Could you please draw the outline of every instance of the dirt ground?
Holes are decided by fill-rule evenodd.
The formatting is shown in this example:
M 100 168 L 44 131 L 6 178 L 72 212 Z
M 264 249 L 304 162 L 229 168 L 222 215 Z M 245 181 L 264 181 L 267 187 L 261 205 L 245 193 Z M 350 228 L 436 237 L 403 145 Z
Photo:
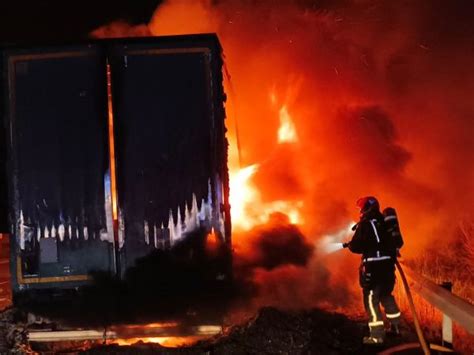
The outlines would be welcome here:
M 11 308 L 0 313 L 0 353 L 8 352 L 21 354 L 26 353 L 66 353 L 107 354 L 112 353 L 131 354 L 375 354 L 386 348 L 409 342 L 417 342 L 413 332 L 405 323 L 402 337 L 387 337 L 387 344 L 382 347 L 364 347 L 361 342 L 362 337 L 367 333 L 366 325 L 362 319 L 358 320 L 350 319 L 341 314 L 331 313 L 316 309 L 301 311 L 284 311 L 273 308 L 262 308 L 256 316 L 240 324 L 228 328 L 223 334 L 207 340 L 200 341 L 192 345 L 175 348 L 167 348 L 157 344 L 139 342 L 130 346 L 106 345 L 89 342 L 47 345 L 28 344 L 25 328 L 27 319 L 26 314 Z

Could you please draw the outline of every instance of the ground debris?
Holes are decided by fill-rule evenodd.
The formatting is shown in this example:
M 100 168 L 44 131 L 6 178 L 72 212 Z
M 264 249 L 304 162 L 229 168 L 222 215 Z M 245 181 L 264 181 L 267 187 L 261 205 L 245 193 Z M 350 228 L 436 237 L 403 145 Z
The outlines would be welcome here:
M 121 346 L 114 344 L 103 344 L 99 341 L 82 342 L 34 343 L 33 351 L 28 343 L 27 332 L 28 317 L 22 312 L 13 308 L 0 312 L 0 354 L 7 353 L 30 354 L 35 350 L 41 353 L 54 354 L 59 353 L 122 354 L 244 354 L 376 354 L 382 348 L 364 348 L 361 341 L 363 336 L 367 334 L 367 325 L 362 319 L 354 320 L 342 314 L 325 311 L 318 309 L 295 311 L 286 311 L 270 307 L 265 307 L 260 310 L 257 315 L 240 324 L 227 328 L 224 333 L 209 339 L 199 341 L 193 344 L 174 348 L 165 347 L 155 343 L 138 342 L 129 346 Z M 402 343 L 417 341 L 406 327 L 402 338 L 388 340 L 384 348 L 394 346 Z
M 212 345 L 212 350 L 217 353 L 238 353 L 242 351 L 255 354 L 335 354 L 352 353 L 360 348 L 360 336 L 364 333 L 359 324 L 339 314 L 330 313 L 319 310 L 292 312 L 283 312 L 274 308 L 262 308 L 254 319 L 242 326 L 234 327 L 226 336 L 219 339 Z
M 26 318 L 25 314 L 13 308 L 9 308 L 0 312 L 0 353 L 2 354 L 6 353 L 13 354 L 30 354 L 34 353 L 31 349 L 28 343 L 26 327 Z
M 343 315 L 316 310 L 306 311 L 283 311 L 269 307 L 260 310 L 256 316 L 243 324 L 231 327 L 223 334 L 209 340 L 201 341 L 191 346 L 176 348 L 166 348 L 159 345 L 139 343 L 125 347 L 120 347 L 116 345 L 102 346 L 91 349 L 87 353 L 127 353 L 133 349 L 133 353 L 146 354 L 150 353 L 169 354 L 296 354 L 346 354 L 361 353 L 361 340 L 364 330 L 360 323 L 351 320 Z

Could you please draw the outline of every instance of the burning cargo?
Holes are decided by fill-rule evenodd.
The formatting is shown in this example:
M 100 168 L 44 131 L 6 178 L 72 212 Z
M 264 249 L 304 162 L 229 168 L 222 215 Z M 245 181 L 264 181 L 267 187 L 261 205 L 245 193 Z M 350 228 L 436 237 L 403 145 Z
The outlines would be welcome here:
M 122 277 L 141 259 L 158 250 L 171 250 L 198 230 L 217 239 L 225 261 L 219 273 L 220 278 L 230 271 L 231 239 L 224 101 L 221 48 L 216 35 L 205 35 L 106 40 L 100 40 L 79 44 L 3 48 L 1 57 L 4 105 L 2 109 L 6 139 L 2 151 L 3 204 L 6 212 L 2 217 L 3 231 L 11 234 L 11 261 L 12 289 L 15 294 L 40 289 L 68 289 L 88 284 L 91 272 L 101 272 Z M 193 258 L 195 249 L 187 254 Z

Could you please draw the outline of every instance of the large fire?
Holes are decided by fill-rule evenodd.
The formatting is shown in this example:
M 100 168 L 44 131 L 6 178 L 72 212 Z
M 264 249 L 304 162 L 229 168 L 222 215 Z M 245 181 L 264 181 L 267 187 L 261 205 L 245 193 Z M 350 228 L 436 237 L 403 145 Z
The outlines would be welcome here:
M 102 36 L 167 35 L 213 32 L 217 33 L 224 49 L 226 79 L 224 83 L 228 97 L 226 105 L 228 136 L 230 142 L 231 208 L 234 234 L 233 243 L 238 245 L 246 232 L 269 221 L 273 212 L 287 214 L 290 223 L 296 224 L 317 247 L 329 236 L 339 242 L 351 235 L 347 225 L 358 217 L 354 204 L 358 197 L 368 194 L 378 196 L 384 208 L 389 205 L 397 208 L 406 240 L 403 254 L 411 257 L 437 236 L 451 236 L 459 217 L 470 216 L 474 205 L 472 125 L 473 109 L 465 94 L 472 92 L 472 74 L 468 69 L 471 63 L 464 50 L 473 44 L 460 34 L 453 35 L 452 28 L 438 24 L 438 15 L 430 17 L 421 0 L 406 7 L 393 5 L 389 2 L 349 1 L 330 6 L 310 1 L 257 2 L 244 0 L 218 1 L 165 0 L 156 10 L 150 22 L 135 28 L 121 23 L 108 25 L 93 32 L 93 36 Z M 337 263 L 349 263 L 355 270 L 356 258 L 338 257 Z M 448 39 L 454 37 L 460 42 L 453 45 Z M 340 274 L 339 281 L 349 278 Z M 457 65 L 445 61 L 448 57 Z
M 292 223 L 302 223 L 307 236 L 320 236 L 344 229 L 347 221 L 357 218 L 354 201 L 362 195 L 373 194 L 379 197 L 383 206 L 392 205 L 398 210 L 407 238 L 405 254 L 412 254 L 430 240 L 429 236 L 452 233 L 451 220 L 471 212 L 474 199 L 472 185 L 472 126 L 465 117 L 472 117 L 472 106 L 466 106 L 465 93 L 470 91 L 469 80 L 458 81 L 454 87 L 435 68 L 442 66 L 453 77 L 473 77 L 465 69 L 470 65 L 460 47 L 450 46 L 449 57 L 467 65 L 446 66 L 442 48 L 435 49 L 429 44 L 431 32 L 426 28 L 439 28 L 433 22 L 421 28 L 414 19 L 427 18 L 425 9 L 418 1 L 408 8 L 380 4 L 372 6 L 367 2 L 349 2 L 344 6 L 325 9 L 310 1 L 254 2 L 242 0 L 225 2 L 168 0 L 158 7 L 148 27 L 152 35 L 216 32 L 223 44 L 226 66 L 232 78 L 225 83 L 229 99 L 227 106 L 228 128 L 239 126 L 240 165 L 232 164 L 232 208 L 234 227 L 246 229 L 265 221 L 268 214 L 278 210 L 289 215 Z M 231 142 L 237 142 L 236 130 L 230 129 Z M 230 149 L 238 150 L 234 143 Z

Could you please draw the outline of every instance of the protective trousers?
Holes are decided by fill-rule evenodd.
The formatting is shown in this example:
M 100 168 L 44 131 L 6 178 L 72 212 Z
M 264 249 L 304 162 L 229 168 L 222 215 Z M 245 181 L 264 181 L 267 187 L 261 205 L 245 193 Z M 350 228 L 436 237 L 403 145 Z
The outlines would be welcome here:
M 361 284 L 363 288 L 363 293 L 364 305 L 369 318 L 368 323 L 371 337 L 381 338 L 385 335 L 383 317 L 380 307 L 382 303 L 386 317 L 392 325 L 398 325 L 400 320 L 400 311 L 392 294 L 395 281 L 394 266 L 392 261 L 383 261 L 381 262 L 371 262 L 364 264 L 361 273 Z

